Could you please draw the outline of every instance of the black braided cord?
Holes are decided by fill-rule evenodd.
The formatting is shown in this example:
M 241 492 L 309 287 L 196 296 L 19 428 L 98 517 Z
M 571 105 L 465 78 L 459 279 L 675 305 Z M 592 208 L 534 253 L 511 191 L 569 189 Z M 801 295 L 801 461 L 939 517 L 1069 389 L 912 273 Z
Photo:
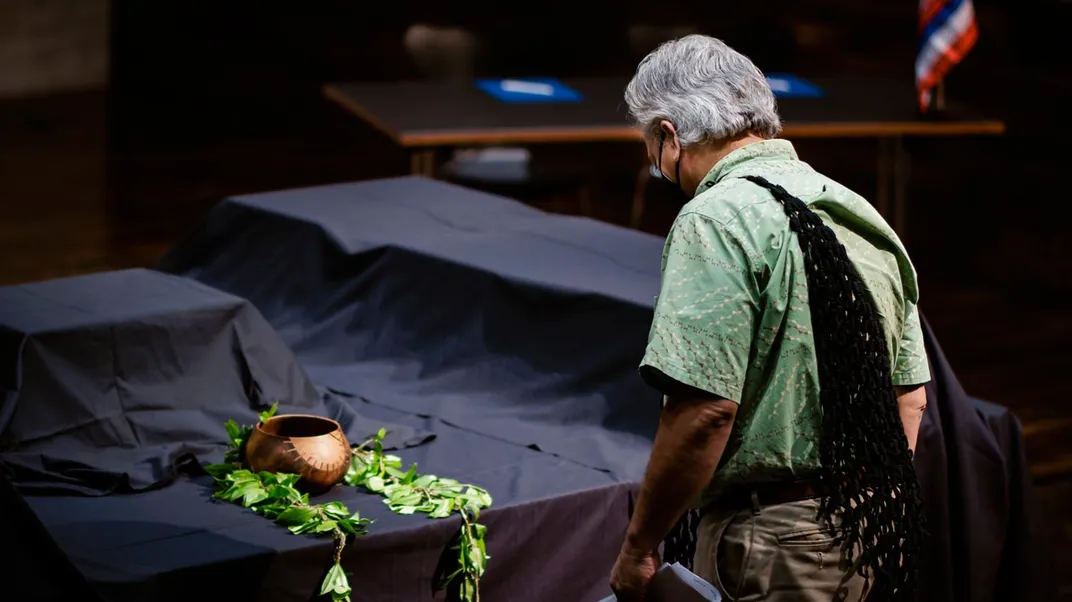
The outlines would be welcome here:
M 803 253 L 818 366 L 822 414 L 820 519 L 831 525 L 838 516 L 844 533 L 843 553 L 860 575 L 872 578 L 868 600 L 914 600 L 917 565 L 925 534 L 919 485 L 900 417 L 892 380 L 891 363 L 882 324 L 869 291 L 834 232 L 805 203 L 782 188 L 756 175 L 744 178 L 767 189 L 782 204 Z M 699 514 L 693 509 L 682 518 L 664 542 L 664 559 L 692 568 Z
M 690 509 L 682 517 L 664 540 L 664 546 L 662 560 L 667 563 L 678 563 L 685 568 L 691 571 L 695 554 L 697 538 L 697 532 L 702 515 L 701 511 L 697 509 Z

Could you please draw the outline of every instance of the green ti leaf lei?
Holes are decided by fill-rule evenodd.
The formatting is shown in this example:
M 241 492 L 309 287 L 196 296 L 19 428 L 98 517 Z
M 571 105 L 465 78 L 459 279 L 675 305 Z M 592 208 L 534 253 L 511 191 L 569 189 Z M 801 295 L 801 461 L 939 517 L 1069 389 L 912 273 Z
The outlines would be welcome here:
M 441 590 L 447 590 L 449 600 L 479 602 L 479 582 L 486 569 L 488 558 L 485 543 L 486 526 L 477 523 L 481 509 L 488 507 L 493 503 L 490 494 L 484 489 L 433 475 L 418 475 L 415 463 L 407 470 L 402 470 L 402 459 L 383 453 L 382 440 L 386 433 L 382 428 L 374 438 L 353 450 L 351 465 L 344 479 L 345 484 L 362 487 L 385 496 L 384 501 L 393 512 L 405 515 L 418 512 L 426 514 L 431 518 L 445 518 L 458 511 L 463 519 L 458 533 L 444 552 L 437 567 L 432 589 L 433 594 Z
M 400 514 L 425 513 L 431 518 L 446 518 L 458 511 L 463 523 L 441 557 L 432 586 L 433 593 L 446 589 L 448 599 L 457 602 L 479 602 L 479 583 L 489 560 L 485 544 L 486 526 L 476 523 L 481 509 L 489 507 L 493 500 L 486 490 L 451 479 L 417 474 L 415 464 L 405 471 L 400 457 L 384 453 L 382 441 L 387 431 L 381 429 L 374 437 L 352 450 L 351 465 L 343 480 L 347 485 L 364 487 L 368 491 L 382 495 L 391 510 Z M 294 534 L 332 535 L 335 542 L 334 562 L 321 584 L 320 596 L 330 595 L 332 602 L 351 602 L 352 590 L 347 573 L 341 567 L 341 556 L 348 537 L 367 534 L 367 527 L 372 521 L 350 513 L 342 503 L 310 504 L 308 495 L 295 489 L 300 475 L 266 472 L 254 473 L 245 466 L 245 447 L 253 426 L 240 427 L 231 419 L 225 425 L 230 440 L 223 463 L 206 466 L 206 470 L 215 480 L 218 488 L 212 497 L 241 505 L 287 528 Z M 261 424 L 276 414 L 277 404 L 258 416 Z

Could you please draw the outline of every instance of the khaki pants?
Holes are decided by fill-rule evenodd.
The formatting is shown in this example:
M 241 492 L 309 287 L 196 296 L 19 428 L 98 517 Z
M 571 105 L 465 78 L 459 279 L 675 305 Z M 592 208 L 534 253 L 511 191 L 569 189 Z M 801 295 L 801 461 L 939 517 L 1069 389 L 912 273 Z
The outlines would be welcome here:
M 817 519 L 818 499 L 751 508 L 726 510 L 714 508 L 707 511 L 699 527 L 694 569 L 697 575 L 716 586 L 728 602 L 775 601 L 829 602 L 834 601 L 853 602 L 864 599 L 867 582 L 844 562 L 840 547 L 841 539 Z

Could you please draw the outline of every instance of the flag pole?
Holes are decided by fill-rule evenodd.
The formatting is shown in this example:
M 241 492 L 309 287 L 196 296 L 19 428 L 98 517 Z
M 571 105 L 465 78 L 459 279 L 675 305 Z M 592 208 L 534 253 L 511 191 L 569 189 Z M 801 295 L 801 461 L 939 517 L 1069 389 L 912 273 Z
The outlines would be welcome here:
M 944 79 L 936 84 L 934 92 L 934 109 L 940 112 L 945 111 L 945 98 Z

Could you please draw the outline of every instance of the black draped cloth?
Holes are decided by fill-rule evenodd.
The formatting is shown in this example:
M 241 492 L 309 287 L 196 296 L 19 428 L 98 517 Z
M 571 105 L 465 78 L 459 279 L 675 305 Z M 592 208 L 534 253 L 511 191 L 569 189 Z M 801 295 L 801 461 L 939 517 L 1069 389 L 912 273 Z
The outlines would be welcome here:
M 261 311 L 317 383 L 371 403 L 437 418 L 473 431 L 550 453 L 623 479 L 640 479 L 658 422 L 660 395 L 643 384 L 637 372 L 651 321 L 653 300 L 658 291 L 662 239 L 593 220 L 548 214 L 512 200 L 422 178 L 400 178 L 235 197 L 214 208 L 205 226 L 165 257 L 159 268 L 250 300 Z
M 382 424 L 367 420 L 337 396 L 316 388 L 276 333 L 249 302 L 191 280 L 142 269 L 137 269 L 0 288 L 0 467 L 23 494 L 98 495 L 149 490 L 170 483 L 185 463 L 221 461 L 227 438 L 223 422 L 255 423 L 257 412 L 278 401 L 282 413 L 314 413 L 338 420 L 351 440 L 361 442 L 376 432 Z M 420 444 L 427 436 L 409 427 L 386 425 L 392 432 L 390 445 Z
M 1056 594 L 1047 546 L 1042 531 L 1046 527 L 1035 508 L 1033 489 L 1024 452 L 1020 421 L 1007 408 L 969 396 L 963 389 L 943 353 L 928 323 L 923 319 L 924 334 L 933 380 L 927 385 L 928 404 L 920 430 L 915 463 L 919 475 L 930 534 L 921 568 L 920 600 L 961 602 L 1036 601 L 1053 600 Z

